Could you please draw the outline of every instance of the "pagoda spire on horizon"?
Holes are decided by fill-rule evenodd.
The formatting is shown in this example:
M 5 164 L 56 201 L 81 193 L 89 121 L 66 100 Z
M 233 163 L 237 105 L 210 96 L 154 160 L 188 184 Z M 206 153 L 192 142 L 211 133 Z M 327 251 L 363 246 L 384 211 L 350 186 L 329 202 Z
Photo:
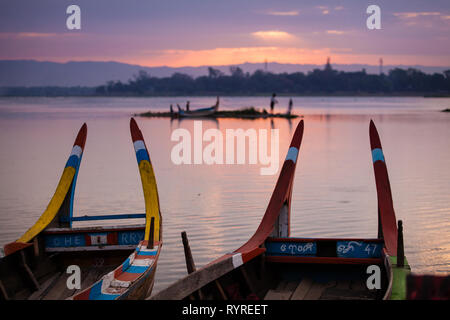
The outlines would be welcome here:
M 325 66 L 325 71 L 331 71 L 332 69 L 330 61 L 330 57 L 328 57 L 327 60 L 327 62 Z

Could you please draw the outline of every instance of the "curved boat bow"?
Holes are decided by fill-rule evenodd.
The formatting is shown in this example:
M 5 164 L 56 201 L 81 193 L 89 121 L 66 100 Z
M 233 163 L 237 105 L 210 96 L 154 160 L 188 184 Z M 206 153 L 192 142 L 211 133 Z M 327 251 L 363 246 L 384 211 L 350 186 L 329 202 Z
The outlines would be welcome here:
M 406 277 L 410 272 L 410 268 L 403 254 L 403 249 L 402 236 L 398 242 L 399 237 L 391 190 L 386 163 L 377 129 L 372 119 L 369 126 L 369 132 L 371 149 L 377 193 L 378 213 L 378 237 L 382 239 L 385 247 L 383 250 L 384 263 L 388 272 L 388 287 L 384 299 L 406 299 Z M 398 264 L 398 260 L 403 261 L 401 265 Z M 400 260 L 398 255 L 402 255 Z
M 396 265 L 396 260 L 388 256 L 396 253 L 397 243 L 402 244 L 401 240 L 397 241 L 397 228 L 388 176 L 380 141 L 373 122 L 370 125 L 370 136 L 378 196 L 379 234 L 378 238 L 357 239 L 353 238 L 306 238 L 290 237 L 290 222 L 291 200 L 296 165 L 304 129 L 304 125 L 302 120 L 297 127 L 269 204 L 260 224 L 255 233 L 245 244 L 233 252 L 225 255 L 194 272 L 153 296 L 152 299 L 190 299 L 195 298 L 240 300 L 245 299 L 289 299 L 293 300 L 344 299 L 378 299 L 401 298 L 401 292 L 404 288 L 405 271 L 407 267 Z M 379 283 L 373 286 L 369 284 L 369 267 L 379 271 Z
M 77 177 L 83 153 L 87 135 L 87 126 L 84 122 L 78 133 L 72 149 L 55 192 L 46 209 L 34 225 L 17 240 L 4 246 L 5 257 L 21 249 L 31 245 L 31 241 L 47 227 L 70 227 L 73 214 L 73 201 Z
M 130 120 L 130 130 L 141 178 L 145 203 L 145 214 L 118 214 L 94 216 L 73 216 L 73 202 L 76 180 L 85 144 L 87 132 L 86 123 L 82 126 L 78 134 L 55 193 L 47 208 L 35 224 L 16 241 L 5 246 L 6 256 L 0 259 L 0 298 L 11 299 L 53 300 L 66 299 L 112 300 L 117 299 L 142 299 L 150 293 L 154 283 L 157 261 L 161 248 L 161 216 L 156 181 L 148 151 L 141 132 L 134 119 Z M 124 219 L 141 219 L 145 218 L 145 225 L 133 225 L 72 227 L 72 221 L 82 221 Z M 73 270 L 79 273 L 80 284 L 72 286 L 69 281 Z
M 144 239 L 140 241 L 135 251 L 118 267 L 104 276 L 98 281 L 88 288 L 73 296 L 74 300 L 88 300 L 96 299 L 105 300 L 128 299 L 136 299 L 143 298 L 150 294 L 153 287 L 157 264 L 162 244 L 162 222 L 159 203 L 159 199 L 155 176 L 148 151 L 142 134 L 135 120 L 131 117 L 130 124 L 130 131 L 140 173 L 145 202 L 145 217 L 146 221 L 145 228 Z

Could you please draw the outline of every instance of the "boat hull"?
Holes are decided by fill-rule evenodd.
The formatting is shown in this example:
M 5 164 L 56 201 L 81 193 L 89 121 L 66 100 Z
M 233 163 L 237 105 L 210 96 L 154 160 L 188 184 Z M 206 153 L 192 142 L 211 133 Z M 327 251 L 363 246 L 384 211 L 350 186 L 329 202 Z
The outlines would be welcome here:
M 225 255 L 199 270 L 192 273 L 155 295 L 150 299 L 181 299 L 266 300 L 337 300 L 341 299 L 362 300 L 402 298 L 401 292 L 404 288 L 404 280 L 409 268 L 407 265 L 397 265 L 396 257 L 390 256 L 397 248 L 397 229 L 387 172 L 379 138 L 373 123 L 370 124 L 370 134 L 378 198 L 379 236 L 375 239 L 290 238 L 290 209 L 295 170 L 303 134 L 303 121 L 299 121 L 284 163 L 266 211 L 254 235 L 242 246 L 233 252 Z
M 5 257 L 0 260 L 0 298 L 7 299 L 53 300 L 66 299 L 106 300 L 127 299 L 141 299 L 149 295 L 153 286 L 157 263 L 162 245 L 162 224 L 156 180 L 148 151 L 141 132 L 134 119 L 130 119 L 130 130 L 142 184 L 146 210 L 145 214 L 132 214 L 73 217 L 73 198 L 77 175 L 83 152 L 88 126 L 83 125 L 79 132 L 56 191 L 48 207 L 34 225 L 19 239 L 5 246 Z M 112 219 L 129 219 L 145 218 L 145 225 L 73 228 L 71 222 Z
M 179 109 L 178 116 L 182 118 L 191 118 L 204 117 L 208 117 L 212 116 L 216 113 L 218 109 L 218 105 L 208 108 L 194 110 L 190 111 L 183 110 Z
M 307 239 L 285 238 L 269 238 L 262 248 L 255 249 L 252 255 L 248 255 L 243 258 L 238 254 L 222 258 L 187 276 L 150 298 L 156 300 L 174 299 L 179 300 L 197 298 L 200 291 L 204 299 L 251 300 L 337 300 L 341 299 L 362 300 L 383 299 L 389 287 L 390 279 L 389 273 L 383 264 L 382 241 L 378 239 Z M 379 266 L 381 288 L 374 290 L 369 290 L 366 284 L 368 277 L 367 268 L 374 265 Z M 343 252 L 350 247 L 355 249 Z
M 144 226 L 135 226 L 108 227 L 65 229 L 53 229 L 42 233 L 34 239 L 31 245 L 21 250 L 16 251 L 0 259 L 0 282 L 4 290 L 2 294 L 4 299 L 33 300 L 58 300 L 65 299 L 81 291 L 113 270 L 125 260 L 129 255 L 133 253 L 144 233 Z M 80 268 L 80 289 L 72 289 L 67 285 L 67 281 L 73 274 L 67 267 L 76 265 Z M 99 244 L 94 243 L 97 239 L 98 235 L 102 235 Z M 93 243 L 88 243 L 91 239 Z

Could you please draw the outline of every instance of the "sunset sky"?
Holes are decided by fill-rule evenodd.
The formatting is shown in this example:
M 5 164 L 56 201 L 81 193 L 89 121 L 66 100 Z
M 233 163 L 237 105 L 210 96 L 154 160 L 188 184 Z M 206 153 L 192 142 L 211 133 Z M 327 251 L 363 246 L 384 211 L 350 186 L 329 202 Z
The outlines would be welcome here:
M 27 1 L 19 0 L 0 1 L 0 59 L 30 59 L 61 62 L 72 61 L 115 61 L 148 66 L 192 66 L 237 64 L 247 62 L 271 62 L 305 64 L 323 64 L 329 55 L 334 63 L 359 63 L 376 65 L 382 56 L 385 64 L 399 64 L 435 66 L 450 66 L 450 2 L 446 0 L 419 1 L 415 0 L 377 1 L 372 2 L 349 0 L 345 1 L 253 0 L 165 0 L 161 1 L 123 0 L 78 0 L 74 1 L 52 0 Z M 67 30 L 66 25 L 66 7 L 75 3 L 81 7 L 81 30 Z M 368 30 L 366 26 L 366 7 L 374 3 L 381 7 L 381 30 Z

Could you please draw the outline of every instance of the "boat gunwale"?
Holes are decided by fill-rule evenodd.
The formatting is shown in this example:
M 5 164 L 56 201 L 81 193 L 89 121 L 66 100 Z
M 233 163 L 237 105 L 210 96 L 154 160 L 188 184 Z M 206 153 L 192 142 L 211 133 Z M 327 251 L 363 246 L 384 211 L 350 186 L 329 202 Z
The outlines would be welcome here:
M 140 224 L 138 225 L 134 225 L 112 226 L 97 226 L 87 227 L 65 228 L 52 228 L 44 230 L 41 234 L 45 235 L 46 234 L 57 234 L 78 233 L 88 233 L 94 231 L 100 231 L 102 232 L 113 231 L 111 232 L 125 230 L 123 231 L 134 230 L 140 230 L 145 228 L 145 224 Z

